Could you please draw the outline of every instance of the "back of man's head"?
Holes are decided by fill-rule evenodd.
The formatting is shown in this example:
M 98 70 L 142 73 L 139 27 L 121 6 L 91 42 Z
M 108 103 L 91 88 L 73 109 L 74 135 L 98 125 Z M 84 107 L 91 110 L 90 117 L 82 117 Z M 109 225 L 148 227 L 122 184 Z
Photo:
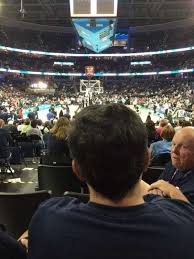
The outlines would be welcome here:
M 139 116 L 133 111 L 120 104 L 108 104 L 110 105 L 91 106 L 84 109 L 76 116 L 69 133 L 69 145 L 72 156 L 73 159 L 77 162 L 80 176 L 98 193 L 111 200 L 118 201 L 125 197 L 128 192 L 133 189 L 139 180 L 144 168 L 145 160 L 145 156 L 147 148 L 147 136 L 145 127 Z

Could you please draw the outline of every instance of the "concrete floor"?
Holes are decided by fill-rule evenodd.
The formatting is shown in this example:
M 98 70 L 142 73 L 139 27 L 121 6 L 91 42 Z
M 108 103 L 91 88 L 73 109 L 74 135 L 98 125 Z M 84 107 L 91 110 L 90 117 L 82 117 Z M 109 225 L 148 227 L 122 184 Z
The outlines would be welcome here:
M 26 161 L 27 165 L 27 166 L 23 164 L 19 165 L 11 165 L 15 172 L 14 173 L 12 177 L 10 174 L 4 174 L 0 173 L 1 180 L 0 185 L 0 192 L 20 193 L 25 193 L 34 192 L 36 187 L 38 186 L 37 174 L 37 170 L 39 162 L 39 161 L 34 162 L 34 164 L 31 159 L 30 161 Z

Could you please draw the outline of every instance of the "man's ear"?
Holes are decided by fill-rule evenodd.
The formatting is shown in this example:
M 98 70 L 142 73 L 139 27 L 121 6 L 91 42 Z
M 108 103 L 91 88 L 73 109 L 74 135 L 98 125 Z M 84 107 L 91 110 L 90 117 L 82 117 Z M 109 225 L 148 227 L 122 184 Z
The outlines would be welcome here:
M 85 180 L 83 176 L 81 176 L 80 171 L 79 165 L 78 164 L 76 160 L 72 160 L 72 166 L 73 172 L 76 176 L 81 182 L 85 182 Z
M 150 152 L 148 148 L 147 148 L 145 152 L 144 163 L 144 168 L 143 172 L 146 172 L 150 163 Z

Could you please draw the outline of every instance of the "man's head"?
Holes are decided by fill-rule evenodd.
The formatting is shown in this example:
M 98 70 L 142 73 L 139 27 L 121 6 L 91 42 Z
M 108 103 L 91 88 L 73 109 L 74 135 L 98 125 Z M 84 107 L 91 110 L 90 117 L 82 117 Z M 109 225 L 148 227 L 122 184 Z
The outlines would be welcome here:
M 169 123 L 167 119 L 161 119 L 159 123 L 159 126 L 163 128 L 164 127 L 167 125 L 169 124 L 167 123 Z
M 174 137 L 172 141 L 172 145 L 171 156 L 173 166 L 178 169 L 182 171 L 186 171 L 192 169 L 194 169 L 194 127 L 185 127 L 177 132 Z
M 160 136 L 161 136 L 161 138 L 167 141 L 172 141 L 173 138 L 175 134 L 175 131 L 173 127 L 169 125 L 166 125 L 166 126 L 162 128 Z
M 76 116 L 69 133 L 69 145 L 73 160 L 76 165 L 79 176 L 86 181 L 88 185 L 103 196 L 111 200 L 118 201 L 125 197 L 129 191 L 133 189 L 139 180 L 147 162 L 147 137 L 146 130 L 139 116 L 133 111 L 120 104 L 110 104 L 108 105 L 96 106 L 91 106 L 84 109 Z

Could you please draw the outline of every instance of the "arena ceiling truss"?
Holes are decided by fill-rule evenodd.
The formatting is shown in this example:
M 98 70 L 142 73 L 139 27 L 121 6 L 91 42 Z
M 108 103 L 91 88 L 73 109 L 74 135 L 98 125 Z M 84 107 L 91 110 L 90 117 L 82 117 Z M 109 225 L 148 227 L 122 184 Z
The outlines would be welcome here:
M 118 9 L 118 27 L 124 28 L 136 25 L 137 26 L 145 25 L 150 24 L 155 24 L 190 18 L 194 17 L 194 0 L 119 0 Z M 0 16 L 12 19 L 13 20 L 21 20 L 33 23 L 36 23 L 44 25 L 59 26 L 65 26 L 70 27 L 72 26 L 70 18 L 69 5 L 69 0 L 23 0 L 23 4 L 25 12 L 23 18 L 20 12 L 21 0 L 0 0 Z

